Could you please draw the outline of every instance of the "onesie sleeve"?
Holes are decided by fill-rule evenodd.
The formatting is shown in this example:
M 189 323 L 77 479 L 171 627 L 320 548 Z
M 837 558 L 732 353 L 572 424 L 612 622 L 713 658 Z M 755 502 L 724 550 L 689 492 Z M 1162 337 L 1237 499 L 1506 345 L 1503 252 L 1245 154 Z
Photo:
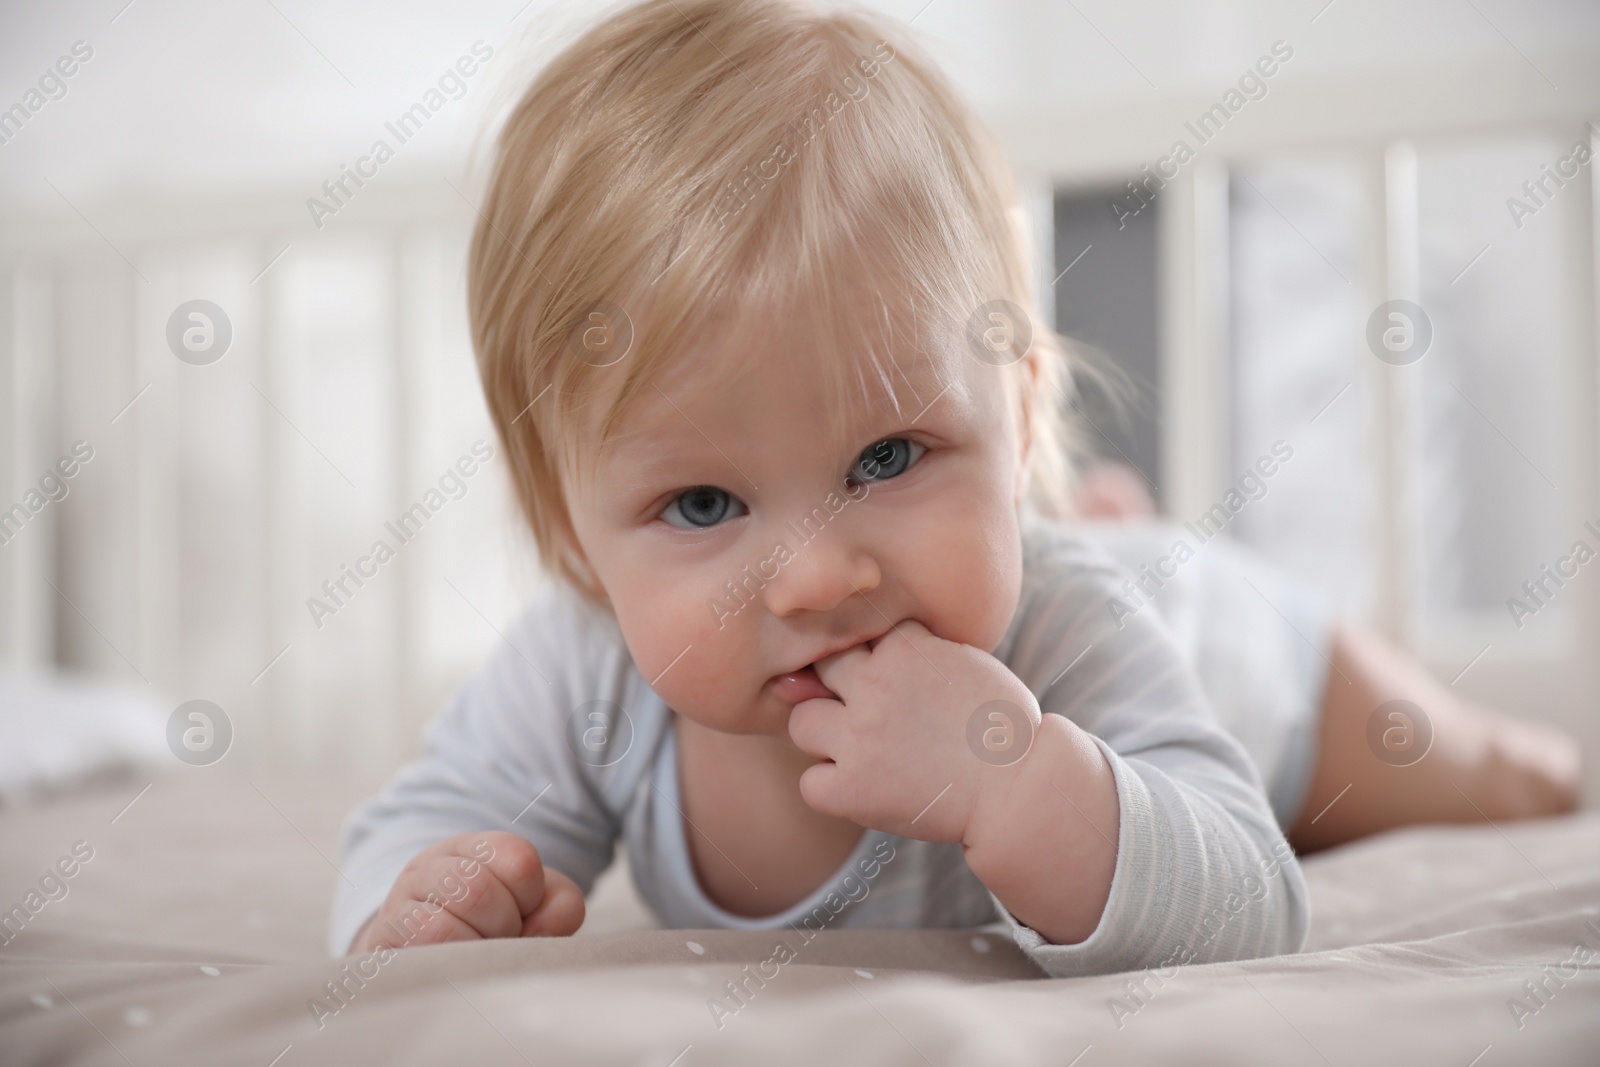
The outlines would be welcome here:
M 535 845 L 544 864 L 571 877 L 586 894 L 611 859 L 621 819 L 608 805 L 592 770 L 610 759 L 595 730 L 579 723 L 616 723 L 621 696 L 605 689 L 607 643 L 596 620 L 566 591 L 553 585 L 540 594 L 487 660 L 449 699 L 425 731 L 421 756 L 399 770 L 381 792 L 358 807 L 345 822 L 340 838 L 339 878 L 328 934 L 330 954 L 345 955 L 356 934 L 381 904 L 402 869 L 419 851 L 443 839 L 471 831 L 505 831 L 519 834 Z M 585 708 L 605 713 L 605 719 L 590 719 Z
M 1136 610 L 1121 590 L 1130 575 L 1097 549 L 1062 531 L 1035 552 L 1011 647 L 1002 658 L 1038 697 L 1043 713 L 1063 715 L 1091 734 L 1113 770 L 1118 800 L 1117 858 L 1109 898 L 1097 928 L 1081 943 L 1057 946 L 1017 920 L 996 897 L 993 904 L 1017 943 L 1048 974 L 1061 977 L 1298 953 L 1309 930 L 1309 900 L 1302 873 L 1271 811 L 1256 769 L 1242 747 L 1222 728 L 1167 628 L 1153 610 Z

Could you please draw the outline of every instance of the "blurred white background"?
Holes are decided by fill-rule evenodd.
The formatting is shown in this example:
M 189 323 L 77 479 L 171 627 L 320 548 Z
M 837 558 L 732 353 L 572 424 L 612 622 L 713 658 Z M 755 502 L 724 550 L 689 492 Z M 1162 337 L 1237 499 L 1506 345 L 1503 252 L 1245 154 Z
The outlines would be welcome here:
M 9 6 L 0 21 L 0 301 L 0 509 L 18 503 L 81 440 L 94 456 L 0 548 L 0 656 L 11 671 L 59 670 L 118 683 L 164 714 L 190 698 L 214 701 L 233 721 L 235 766 L 387 768 L 413 750 L 418 729 L 542 579 L 512 509 L 498 456 L 332 616 L 315 621 L 305 602 L 356 560 L 478 440 L 492 443 L 464 326 L 464 252 L 496 123 L 540 59 L 597 14 L 585 4 L 113 0 L 106 4 Z M 1589 2 L 1482 0 L 1249 2 L 904 0 L 871 5 L 913 26 L 1003 139 L 1036 218 L 1041 287 L 1061 329 L 1107 349 L 1148 386 L 1144 415 L 1107 430 L 1104 452 L 1139 465 L 1169 516 L 1189 521 L 1208 509 L 1276 439 L 1291 442 L 1297 456 L 1233 532 L 1423 657 L 1440 676 L 1480 699 L 1566 724 L 1600 752 L 1600 564 L 1585 567 L 1519 628 L 1505 603 L 1581 540 L 1600 550 L 1600 507 L 1593 165 L 1586 165 L 1518 221 L 1505 203 L 1600 129 L 1600 8 Z M 1214 104 L 1278 41 L 1294 54 L 1148 205 L 1120 229 L 1113 199 Z M 1433 348 L 1411 367 L 1382 364 L 1365 342 L 1368 315 L 1395 297 L 1419 302 L 1433 321 Z M 207 366 L 179 361 L 165 339 L 174 309 L 199 298 L 223 308 L 233 333 L 226 355 Z M 396 151 L 333 214 L 307 208 L 382 138 Z M 421 102 L 427 118 L 401 143 L 387 127 Z M 477 48 L 470 77 L 448 74 Z

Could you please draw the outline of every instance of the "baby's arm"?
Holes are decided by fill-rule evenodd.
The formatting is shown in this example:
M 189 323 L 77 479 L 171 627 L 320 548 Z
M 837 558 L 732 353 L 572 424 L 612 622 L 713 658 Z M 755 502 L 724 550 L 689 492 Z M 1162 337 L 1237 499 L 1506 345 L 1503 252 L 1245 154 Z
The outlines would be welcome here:
M 1043 715 L 1026 756 L 1001 775 L 991 774 L 976 803 L 963 840 L 966 864 L 1015 918 L 1053 944 L 1076 944 L 1088 938 L 1099 925 L 1112 889 L 1118 858 L 1119 799 L 1112 765 L 1088 733 L 1060 715 Z
M 1004 662 L 983 651 L 941 639 L 914 622 L 902 623 L 882 639 L 817 662 L 818 677 L 840 697 L 796 705 L 788 725 L 794 744 L 823 761 L 806 770 L 799 783 L 805 801 L 820 811 L 911 838 L 963 842 L 969 867 L 985 883 L 1019 944 L 1049 973 L 1062 976 L 1293 952 L 1302 947 L 1309 923 L 1305 886 L 1246 754 L 1212 716 L 1198 683 L 1155 613 L 1141 613 L 1117 627 L 1105 601 L 1122 577 L 1106 557 L 1071 545 L 1056 562 L 1051 583 L 1025 604 L 1016 642 Z M 1032 743 L 1022 758 L 990 759 L 980 743 L 994 714 L 1013 717 Z
M 568 742 L 567 716 L 586 701 L 608 695 L 602 672 L 585 650 L 604 647 L 571 603 L 552 590 L 538 598 L 487 662 L 461 686 L 426 732 L 423 754 L 347 820 L 341 840 L 340 876 L 328 935 L 332 954 L 377 946 L 376 912 L 397 920 L 412 913 L 407 901 L 441 901 L 446 909 L 426 939 L 416 933 L 418 918 L 403 926 L 407 945 L 434 939 L 457 919 L 473 930 L 508 927 L 509 911 L 496 885 L 515 902 L 520 919 L 531 919 L 540 906 L 530 900 L 536 882 L 558 903 L 569 880 L 580 898 L 611 859 L 617 826 L 586 766 Z M 471 876 L 452 860 L 480 864 Z M 500 903 L 481 915 L 485 897 Z
M 1069 578 L 1036 598 L 1009 664 L 1039 697 L 1044 716 L 1033 750 L 1018 766 L 1014 786 L 975 808 L 967 862 L 991 890 L 1020 944 L 1052 974 L 1083 973 L 1253 957 L 1300 950 L 1308 930 L 1309 908 L 1303 877 L 1274 818 L 1247 754 L 1211 715 L 1199 686 L 1155 613 L 1140 613 L 1115 624 L 1104 602 L 1120 575 L 1096 554 L 1070 550 Z M 1083 902 L 1051 887 L 1087 882 L 1086 863 L 1103 878 L 1108 852 L 1114 872 L 1102 912 L 1086 923 Z M 1105 804 L 1105 778 L 1113 783 L 1115 804 Z

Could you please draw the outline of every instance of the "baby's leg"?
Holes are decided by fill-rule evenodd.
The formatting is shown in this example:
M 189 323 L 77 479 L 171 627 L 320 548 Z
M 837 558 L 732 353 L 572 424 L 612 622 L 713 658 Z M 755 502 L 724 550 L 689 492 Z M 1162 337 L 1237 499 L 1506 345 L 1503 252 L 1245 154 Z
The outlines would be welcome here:
M 1556 814 L 1572 810 L 1578 801 L 1579 750 L 1575 740 L 1560 730 L 1528 722 L 1464 700 L 1425 672 L 1419 664 L 1375 635 L 1343 622 L 1334 625 L 1330 669 L 1322 703 L 1317 755 L 1307 798 L 1287 837 L 1298 850 L 1311 851 L 1387 829 L 1414 823 L 1496 821 Z M 1396 699 L 1420 706 L 1432 726 L 1433 740 L 1424 757 L 1408 765 L 1403 749 L 1384 749 L 1382 739 L 1369 744 L 1369 722 L 1378 706 Z M 1378 735 L 1392 723 L 1391 740 L 1404 744 L 1407 722 L 1384 713 Z

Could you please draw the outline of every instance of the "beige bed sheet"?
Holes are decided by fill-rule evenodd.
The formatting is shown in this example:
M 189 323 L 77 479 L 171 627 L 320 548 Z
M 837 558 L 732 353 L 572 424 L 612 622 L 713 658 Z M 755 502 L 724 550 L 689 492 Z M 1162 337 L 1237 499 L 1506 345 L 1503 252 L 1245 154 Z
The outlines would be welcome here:
M 1600 952 L 1587 958 L 1578 946 L 1600 947 L 1600 815 L 1492 827 L 1412 829 L 1308 859 L 1314 910 L 1312 944 L 1299 956 L 1185 968 L 1128 989 L 1139 974 L 1046 980 L 1004 935 L 989 931 L 826 931 L 808 943 L 787 934 L 794 956 L 733 1011 L 713 1012 L 714 997 L 773 956 L 780 933 L 653 930 L 618 867 L 597 886 L 583 933 L 574 938 L 484 942 L 407 950 L 348 992 L 338 1012 L 318 1018 L 309 1005 L 348 962 L 325 959 L 322 945 L 339 821 L 372 781 L 231 777 L 212 767 L 158 780 L 119 783 L 0 812 L 0 908 L 10 909 L 81 840 L 95 853 L 0 953 L 0 1064 L 231 1064 L 284 1067 L 306 1064 L 631 1064 L 674 1067 L 715 1064 L 1244 1064 L 1600 1064 Z M 1523 983 L 1543 983 L 1536 1000 Z

